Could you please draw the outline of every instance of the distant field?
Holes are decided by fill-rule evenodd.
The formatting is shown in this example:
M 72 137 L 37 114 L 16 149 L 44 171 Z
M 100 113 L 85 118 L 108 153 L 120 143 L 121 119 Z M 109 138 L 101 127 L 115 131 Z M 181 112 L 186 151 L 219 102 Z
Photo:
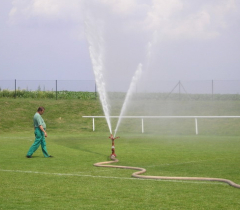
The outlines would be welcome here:
M 111 153 L 111 141 L 108 137 L 109 133 L 106 123 L 103 119 L 96 120 L 96 131 L 92 133 L 92 120 L 80 117 L 84 115 L 103 115 L 100 103 L 96 100 L 10 99 L 0 99 L 1 118 L 0 123 L 0 209 L 110 209 L 214 209 L 238 209 L 240 204 L 239 198 L 240 194 L 240 189 L 234 188 L 224 183 L 200 181 L 181 181 L 147 180 L 132 178 L 133 170 L 95 167 L 92 164 L 108 160 Z M 223 121 L 205 122 L 200 126 L 201 130 L 199 135 L 194 135 L 194 124 L 187 122 L 168 122 L 176 129 L 171 129 L 167 126 L 159 127 L 158 131 L 152 132 L 150 123 L 146 133 L 141 134 L 139 124 L 125 121 L 118 133 L 119 139 L 115 140 L 116 151 L 119 161 L 116 165 L 143 167 L 147 170 L 146 175 L 164 176 L 212 177 L 229 179 L 240 185 L 239 168 L 240 155 L 239 151 L 240 143 L 238 121 Z M 47 145 L 49 153 L 55 157 L 51 159 L 43 158 L 40 147 L 31 159 L 25 158 L 26 153 L 34 139 L 32 125 L 32 117 L 39 105 L 46 106 L 44 117 L 48 127 Z M 238 115 L 239 101 L 226 101 L 222 103 L 213 102 L 215 107 L 207 110 L 205 114 L 224 113 Z M 199 111 L 201 107 L 209 107 L 208 103 L 203 101 L 198 106 L 187 110 L 186 114 Z M 177 107 L 186 107 L 186 102 L 178 102 Z M 182 109 L 175 109 L 179 115 Z

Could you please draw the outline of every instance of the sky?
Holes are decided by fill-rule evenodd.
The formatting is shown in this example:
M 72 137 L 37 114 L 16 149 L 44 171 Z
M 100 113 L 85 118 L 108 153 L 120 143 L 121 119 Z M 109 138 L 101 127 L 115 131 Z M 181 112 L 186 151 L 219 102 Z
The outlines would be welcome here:
M 139 64 L 142 64 L 144 78 L 157 81 L 164 80 L 240 80 L 240 0 L 234 0 L 120 0 L 0 0 L 0 80 L 94 80 L 93 66 L 89 50 L 90 42 L 101 48 L 104 73 L 110 82 L 116 80 L 130 80 L 134 74 Z

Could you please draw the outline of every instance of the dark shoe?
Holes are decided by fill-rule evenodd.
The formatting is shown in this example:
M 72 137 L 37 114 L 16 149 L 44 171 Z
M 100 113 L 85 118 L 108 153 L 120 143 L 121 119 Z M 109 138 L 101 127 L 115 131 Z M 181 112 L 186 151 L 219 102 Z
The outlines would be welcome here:
M 51 156 L 47 156 L 51 158 L 54 156 L 49 155 Z
M 30 158 L 32 157 L 27 155 L 27 156 L 25 157 Z

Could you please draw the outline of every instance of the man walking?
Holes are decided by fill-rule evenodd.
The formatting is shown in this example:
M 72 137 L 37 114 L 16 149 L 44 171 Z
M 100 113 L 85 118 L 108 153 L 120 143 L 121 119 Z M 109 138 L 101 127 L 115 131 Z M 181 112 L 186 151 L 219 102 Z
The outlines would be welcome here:
M 47 137 L 46 126 L 46 125 L 42 117 L 40 116 L 44 113 L 45 109 L 44 107 L 39 107 L 37 111 L 34 116 L 33 120 L 35 132 L 34 130 L 35 138 L 35 140 L 31 147 L 30 148 L 28 152 L 26 157 L 29 158 L 31 158 L 33 153 L 37 150 L 41 143 L 41 146 L 44 157 L 52 157 L 52 156 L 48 154 L 46 146 L 45 137 Z

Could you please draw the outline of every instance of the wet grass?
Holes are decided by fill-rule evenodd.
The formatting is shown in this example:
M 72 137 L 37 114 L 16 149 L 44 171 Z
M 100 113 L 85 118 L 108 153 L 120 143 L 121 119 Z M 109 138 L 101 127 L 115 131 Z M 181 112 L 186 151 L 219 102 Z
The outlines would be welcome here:
M 157 209 L 238 209 L 239 204 L 240 189 L 234 188 L 226 184 L 215 182 L 146 180 L 131 178 L 132 170 L 94 167 L 94 163 L 108 160 L 111 153 L 111 143 L 108 137 L 108 133 L 94 132 L 74 134 L 66 131 L 62 133 L 50 132 L 47 141 L 48 150 L 55 158 L 44 158 L 39 148 L 30 160 L 24 157 L 33 140 L 33 133 L 17 134 L 7 134 L 1 135 L 0 159 L 0 173 L 1 177 L 0 188 L 0 209 L 6 209 Z M 146 175 L 165 176 L 213 177 L 230 179 L 239 184 L 239 153 L 240 139 L 236 137 L 183 136 L 128 135 L 121 133 L 120 138 L 115 141 L 116 153 L 120 161 L 118 165 L 143 167 L 147 169 Z

